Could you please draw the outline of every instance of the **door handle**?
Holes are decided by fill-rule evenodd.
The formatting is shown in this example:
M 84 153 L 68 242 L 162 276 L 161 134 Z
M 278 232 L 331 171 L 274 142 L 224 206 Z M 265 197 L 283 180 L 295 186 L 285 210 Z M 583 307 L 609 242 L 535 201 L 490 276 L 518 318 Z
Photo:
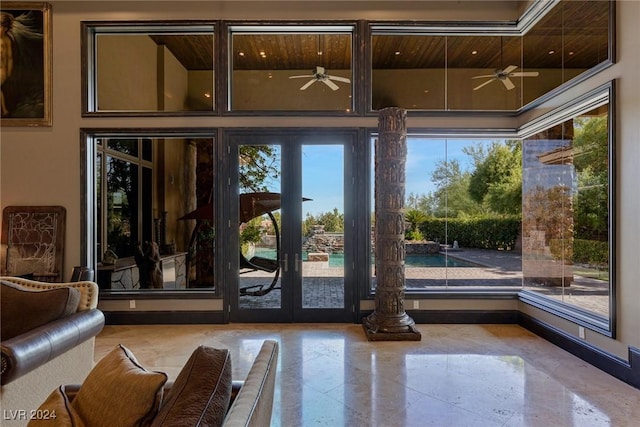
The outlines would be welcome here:
M 288 255 L 289 254 L 285 253 L 283 259 L 283 268 L 284 272 L 288 272 Z
M 297 252 L 295 255 L 295 265 L 294 263 L 295 272 L 298 272 L 299 270 L 299 261 L 300 263 L 299 255 Z

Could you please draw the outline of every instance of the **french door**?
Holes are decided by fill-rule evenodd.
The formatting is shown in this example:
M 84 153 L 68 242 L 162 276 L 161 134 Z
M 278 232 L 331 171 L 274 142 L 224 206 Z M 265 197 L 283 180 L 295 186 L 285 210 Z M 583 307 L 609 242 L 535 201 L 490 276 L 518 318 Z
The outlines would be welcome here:
M 354 318 L 354 272 L 355 266 L 353 236 L 355 224 L 353 173 L 355 132 L 288 131 L 260 131 L 230 131 L 225 140 L 229 162 L 228 188 L 223 198 L 228 201 L 227 215 L 228 235 L 224 245 L 231 249 L 225 252 L 227 269 L 225 283 L 228 288 L 230 322 L 351 322 Z

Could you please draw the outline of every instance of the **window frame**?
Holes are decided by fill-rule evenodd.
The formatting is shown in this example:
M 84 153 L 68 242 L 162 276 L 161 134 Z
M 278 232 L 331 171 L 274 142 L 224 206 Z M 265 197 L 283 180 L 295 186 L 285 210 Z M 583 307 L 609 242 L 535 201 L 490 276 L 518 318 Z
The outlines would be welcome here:
M 609 314 L 608 318 L 582 308 L 559 301 L 530 290 L 524 289 L 518 293 L 520 301 L 553 314 L 611 338 L 616 338 L 616 302 L 617 298 L 616 293 L 617 284 L 616 275 L 617 230 L 616 223 L 617 214 L 616 177 L 617 173 L 616 162 L 616 148 L 617 144 L 615 130 L 616 116 L 615 79 L 542 115 L 519 128 L 518 133 L 520 138 L 524 139 L 546 129 L 563 123 L 569 119 L 608 103 L 608 160 L 609 164 L 608 191 L 609 219 L 608 232 L 609 254 L 608 258 L 609 266 Z
M 221 45 L 219 41 L 220 22 L 212 20 L 178 20 L 174 21 L 159 20 L 155 21 L 81 21 L 81 71 L 82 117 L 147 117 L 170 116 L 176 117 L 193 116 L 214 116 L 219 115 L 219 97 L 218 82 L 222 78 L 218 51 Z M 111 34 L 140 34 L 159 33 L 163 34 L 188 33 L 200 34 L 210 30 L 213 38 L 213 56 L 212 71 L 214 75 L 212 84 L 214 101 L 212 110 L 153 111 L 123 110 L 99 110 L 97 106 L 97 55 L 96 48 L 98 35 Z
M 361 75 L 362 64 L 361 53 L 359 47 L 361 43 L 361 23 L 349 20 L 344 21 L 340 20 L 325 21 L 321 20 L 307 21 L 266 21 L 254 22 L 229 20 L 222 23 L 221 50 L 222 63 L 221 68 L 226 73 L 225 84 L 220 85 L 220 98 L 224 104 L 220 106 L 223 115 L 230 116 L 324 116 L 356 116 L 361 115 L 363 102 L 361 100 L 362 85 L 357 76 Z M 232 44 L 234 34 L 286 34 L 345 33 L 351 31 L 351 111 L 327 110 L 232 110 L 233 53 Z
M 159 138 L 201 138 L 212 139 L 214 154 L 220 149 L 219 138 L 219 129 L 215 128 L 137 128 L 133 129 L 123 128 L 80 128 L 81 188 L 80 198 L 81 208 L 81 234 L 80 255 L 81 265 L 91 266 L 95 270 L 96 266 L 102 255 L 97 252 L 97 207 L 95 177 L 96 171 L 97 140 L 108 138 L 136 138 L 140 140 Z M 100 297 L 104 299 L 129 299 L 133 296 L 142 299 L 164 299 L 197 297 L 202 298 L 222 298 L 224 291 L 219 285 L 214 288 L 194 288 L 174 290 L 163 290 L 159 292 L 152 292 L 137 290 L 120 290 L 100 289 Z M 214 247 L 221 247 L 225 243 L 218 232 L 214 239 Z M 214 178 L 213 196 L 215 201 L 219 189 Z M 217 275 L 221 274 L 223 268 L 218 262 L 214 267 Z M 220 216 L 214 218 L 215 227 L 221 230 Z M 214 174 L 218 165 L 214 164 Z

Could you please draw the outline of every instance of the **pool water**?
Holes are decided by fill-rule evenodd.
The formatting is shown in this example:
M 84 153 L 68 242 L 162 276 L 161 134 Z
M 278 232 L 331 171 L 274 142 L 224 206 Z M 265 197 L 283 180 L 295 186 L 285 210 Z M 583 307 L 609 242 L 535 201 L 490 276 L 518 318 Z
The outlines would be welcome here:
M 422 255 L 410 254 L 405 256 L 405 268 L 430 267 L 476 267 L 477 265 L 457 259 L 452 257 L 448 257 L 442 254 L 426 254 Z M 344 256 L 341 254 L 330 254 L 329 259 L 329 267 L 344 267 Z M 372 266 L 375 262 L 372 256 Z
M 405 261 L 405 268 L 428 267 L 476 267 L 477 265 L 449 256 L 448 257 L 442 254 L 425 254 L 423 255 L 411 254 L 406 256 Z M 344 267 L 344 254 L 329 254 L 329 267 Z M 272 259 L 276 258 L 274 249 L 264 248 L 256 248 L 256 255 L 259 256 Z M 307 260 L 307 254 L 303 253 L 303 260 Z M 374 262 L 372 258 L 372 266 Z

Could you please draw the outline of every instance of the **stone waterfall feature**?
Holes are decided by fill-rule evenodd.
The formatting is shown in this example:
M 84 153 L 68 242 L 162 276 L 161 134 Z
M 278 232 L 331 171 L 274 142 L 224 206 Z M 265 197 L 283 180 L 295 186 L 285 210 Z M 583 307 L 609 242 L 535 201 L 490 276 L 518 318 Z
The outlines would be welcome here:
M 415 322 L 404 310 L 405 281 L 404 207 L 405 187 L 405 168 L 407 152 L 406 133 L 406 110 L 394 107 L 379 110 L 379 135 L 375 145 L 375 264 L 377 281 L 374 312 L 363 319 L 363 327 L 369 341 L 419 341 L 422 335 L 415 327 Z

